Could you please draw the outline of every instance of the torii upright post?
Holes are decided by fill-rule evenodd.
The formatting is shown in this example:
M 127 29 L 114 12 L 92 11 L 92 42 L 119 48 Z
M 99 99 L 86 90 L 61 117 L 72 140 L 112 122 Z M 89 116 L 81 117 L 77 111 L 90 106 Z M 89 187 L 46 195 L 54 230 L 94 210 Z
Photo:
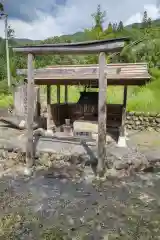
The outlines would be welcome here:
M 98 162 L 97 171 L 100 177 L 104 175 L 105 169 L 106 150 L 106 124 L 107 120 L 106 101 L 106 97 L 107 83 L 107 79 L 105 71 L 106 61 L 106 56 L 104 52 L 101 52 L 99 55 L 99 90 L 98 109 Z
M 27 166 L 26 171 L 27 175 L 28 173 L 29 168 L 33 166 L 34 160 L 34 152 L 33 135 L 33 131 L 34 113 L 34 103 L 35 99 L 34 84 L 34 68 L 33 64 L 34 57 L 33 55 L 29 53 L 28 56 L 28 72 L 27 91 L 27 134 L 26 153 L 26 164 Z

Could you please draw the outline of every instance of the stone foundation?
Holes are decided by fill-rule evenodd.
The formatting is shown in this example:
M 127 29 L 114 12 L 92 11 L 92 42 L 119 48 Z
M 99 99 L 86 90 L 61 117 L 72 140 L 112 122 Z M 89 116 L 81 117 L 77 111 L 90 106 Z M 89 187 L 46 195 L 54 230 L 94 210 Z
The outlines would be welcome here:
M 153 129 L 157 131 L 159 131 L 160 129 L 160 114 L 152 113 L 134 112 L 128 112 L 126 118 L 126 124 L 125 124 L 127 129 L 132 130 L 148 130 Z
M 86 178 L 86 169 L 91 171 L 91 165 L 92 167 L 92 177 L 96 176 L 96 170 L 93 171 L 93 167 L 95 169 L 97 163 L 96 152 L 92 149 L 93 157 L 88 154 L 84 153 L 58 152 L 56 153 L 37 153 L 35 161 L 35 167 L 28 169 L 25 164 L 25 153 L 18 151 L 10 151 L 0 150 L 0 176 L 11 175 L 24 174 L 28 176 L 35 174 L 39 171 L 53 169 L 52 177 L 57 178 L 61 177 L 65 177 L 69 178 L 80 175 L 82 179 Z M 116 148 L 114 144 L 107 149 L 107 157 L 105 162 L 106 168 L 106 172 L 105 177 L 120 177 L 127 176 L 136 172 L 144 172 L 155 171 L 152 169 L 159 169 L 160 165 L 160 158 L 154 158 L 153 153 L 149 157 L 145 154 L 141 153 L 136 147 L 127 148 L 123 151 L 119 151 L 119 148 Z M 59 171 L 56 173 L 57 169 Z M 88 179 L 88 172 L 87 177 Z

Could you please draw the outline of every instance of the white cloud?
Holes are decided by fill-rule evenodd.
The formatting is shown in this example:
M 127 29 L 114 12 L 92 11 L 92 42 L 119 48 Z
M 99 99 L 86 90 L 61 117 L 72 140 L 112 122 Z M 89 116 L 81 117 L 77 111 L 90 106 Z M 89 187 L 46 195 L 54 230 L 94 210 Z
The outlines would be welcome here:
M 106 23 L 110 22 L 116 22 L 122 20 L 126 24 L 128 24 L 141 21 L 144 9 L 146 9 L 150 17 L 154 18 L 158 17 L 158 11 L 156 5 L 156 0 L 137 0 L 133 1 L 129 0 L 92 0 L 67 0 L 66 5 L 61 5 L 56 8 L 56 16 L 47 15 L 46 12 L 42 12 L 36 10 L 37 16 L 37 20 L 30 22 L 25 22 L 19 19 L 10 19 L 10 23 L 12 27 L 15 31 L 17 39 L 18 38 L 43 39 L 54 36 L 65 34 L 73 33 L 77 31 L 80 31 L 87 27 L 91 27 L 92 23 L 92 19 L 91 14 L 96 11 L 97 5 L 101 3 L 102 9 L 106 10 L 107 14 Z M 0 36 L 4 36 L 4 24 L 2 20 L 0 20 Z
M 148 17 L 149 17 L 154 20 L 155 18 L 156 20 L 159 16 L 159 10 L 157 6 L 152 4 L 147 4 L 149 5 L 145 5 L 143 11 L 141 13 L 139 12 L 131 16 L 125 23 L 125 25 L 128 25 L 134 23 L 140 23 L 142 20 L 144 11 L 147 11 Z
M 10 20 L 9 23 L 14 30 L 15 32 L 15 37 L 20 38 L 27 38 L 35 40 L 39 39 L 43 39 L 48 37 L 56 35 L 60 35 L 62 34 L 61 29 L 56 23 L 56 19 L 50 16 L 39 14 L 39 19 L 31 23 L 27 23 L 18 19 Z M 0 26 L 0 36 L 3 36 L 4 38 L 4 23 L 1 19 Z

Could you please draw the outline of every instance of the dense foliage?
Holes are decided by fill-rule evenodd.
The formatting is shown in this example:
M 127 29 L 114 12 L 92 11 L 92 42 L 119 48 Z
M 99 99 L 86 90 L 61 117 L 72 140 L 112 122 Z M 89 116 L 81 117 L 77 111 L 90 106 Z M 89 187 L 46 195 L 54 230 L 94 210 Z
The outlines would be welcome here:
M 65 35 L 58 37 L 49 38 L 39 42 L 47 44 L 48 43 L 57 43 L 82 41 L 91 40 L 97 40 L 128 36 L 131 40 L 122 51 L 121 53 L 107 56 L 108 62 L 148 62 L 149 67 L 153 77 L 152 83 L 142 88 L 131 88 L 129 92 L 129 101 L 128 108 L 132 110 L 147 110 L 160 111 L 160 107 L 158 103 L 160 80 L 160 21 L 158 20 L 153 21 L 148 17 L 147 12 L 144 12 L 144 16 L 142 18 L 142 23 L 138 24 L 136 23 L 132 25 L 124 27 L 123 22 L 115 23 L 109 23 L 106 29 L 104 28 L 104 24 L 107 13 L 106 11 L 102 11 L 100 5 L 98 5 L 97 10 L 92 16 L 94 19 L 94 26 L 90 29 L 86 29 L 82 32 L 79 32 L 72 35 Z M 54 55 L 50 55 L 48 56 L 36 56 L 36 68 L 43 67 L 47 65 L 64 64 L 86 64 L 97 63 L 97 56 L 88 56 Z M 6 75 L 6 66 L 5 43 L 4 39 L 0 39 L 0 94 L 7 94 Z M 16 68 L 26 68 L 26 59 L 24 56 L 14 55 L 10 48 L 10 53 L 11 73 L 14 81 L 17 81 L 16 72 Z M 115 102 L 121 100 L 121 88 L 110 87 L 109 91 L 109 99 Z M 11 46 L 22 44 L 35 44 L 38 43 L 30 40 L 19 40 L 13 38 L 13 32 L 11 28 L 7 31 L 11 33 L 9 42 Z M 75 96 L 78 89 L 74 88 Z

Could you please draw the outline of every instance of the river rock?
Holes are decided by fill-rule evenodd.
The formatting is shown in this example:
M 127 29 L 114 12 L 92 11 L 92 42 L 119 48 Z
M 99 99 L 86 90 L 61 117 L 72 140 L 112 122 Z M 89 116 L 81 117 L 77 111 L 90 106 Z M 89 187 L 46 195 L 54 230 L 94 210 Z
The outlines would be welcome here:
M 134 116 L 136 117 L 133 117 L 133 121 L 138 121 L 138 117 Z
M 114 168 L 117 170 L 128 169 L 129 166 L 127 162 L 123 160 L 118 160 L 120 161 L 115 161 L 114 164 Z
M 128 113 L 130 116 L 134 116 L 135 112 L 130 112 Z
M 156 123 L 160 124 L 160 118 L 157 118 L 155 119 Z
M 158 116 L 156 115 L 158 114 L 153 112 L 148 114 L 150 115 L 148 116 L 154 117 Z
M 129 120 L 131 119 L 131 116 L 127 116 L 126 119 Z
M 143 121 L 143 117 L 141 116 L 139 116 L 139 120 L 142 121 Z
M 112 177 L 118 177 L 119 176 L 119 172 L 114 168 L 110 169 L 108 169 L 105 175 L 107 177 L 105 178 Z
M 135 116 L 139 117 L 140 115 L 141 117 L 141 112 L 135 112 Z
M 135 122 L 136 126 L 138 126 L 142 123 L 139 121 L 137 121 Z
M 144 121 L 149 122 L 149 121 L 148 117 L 144 117 Z

